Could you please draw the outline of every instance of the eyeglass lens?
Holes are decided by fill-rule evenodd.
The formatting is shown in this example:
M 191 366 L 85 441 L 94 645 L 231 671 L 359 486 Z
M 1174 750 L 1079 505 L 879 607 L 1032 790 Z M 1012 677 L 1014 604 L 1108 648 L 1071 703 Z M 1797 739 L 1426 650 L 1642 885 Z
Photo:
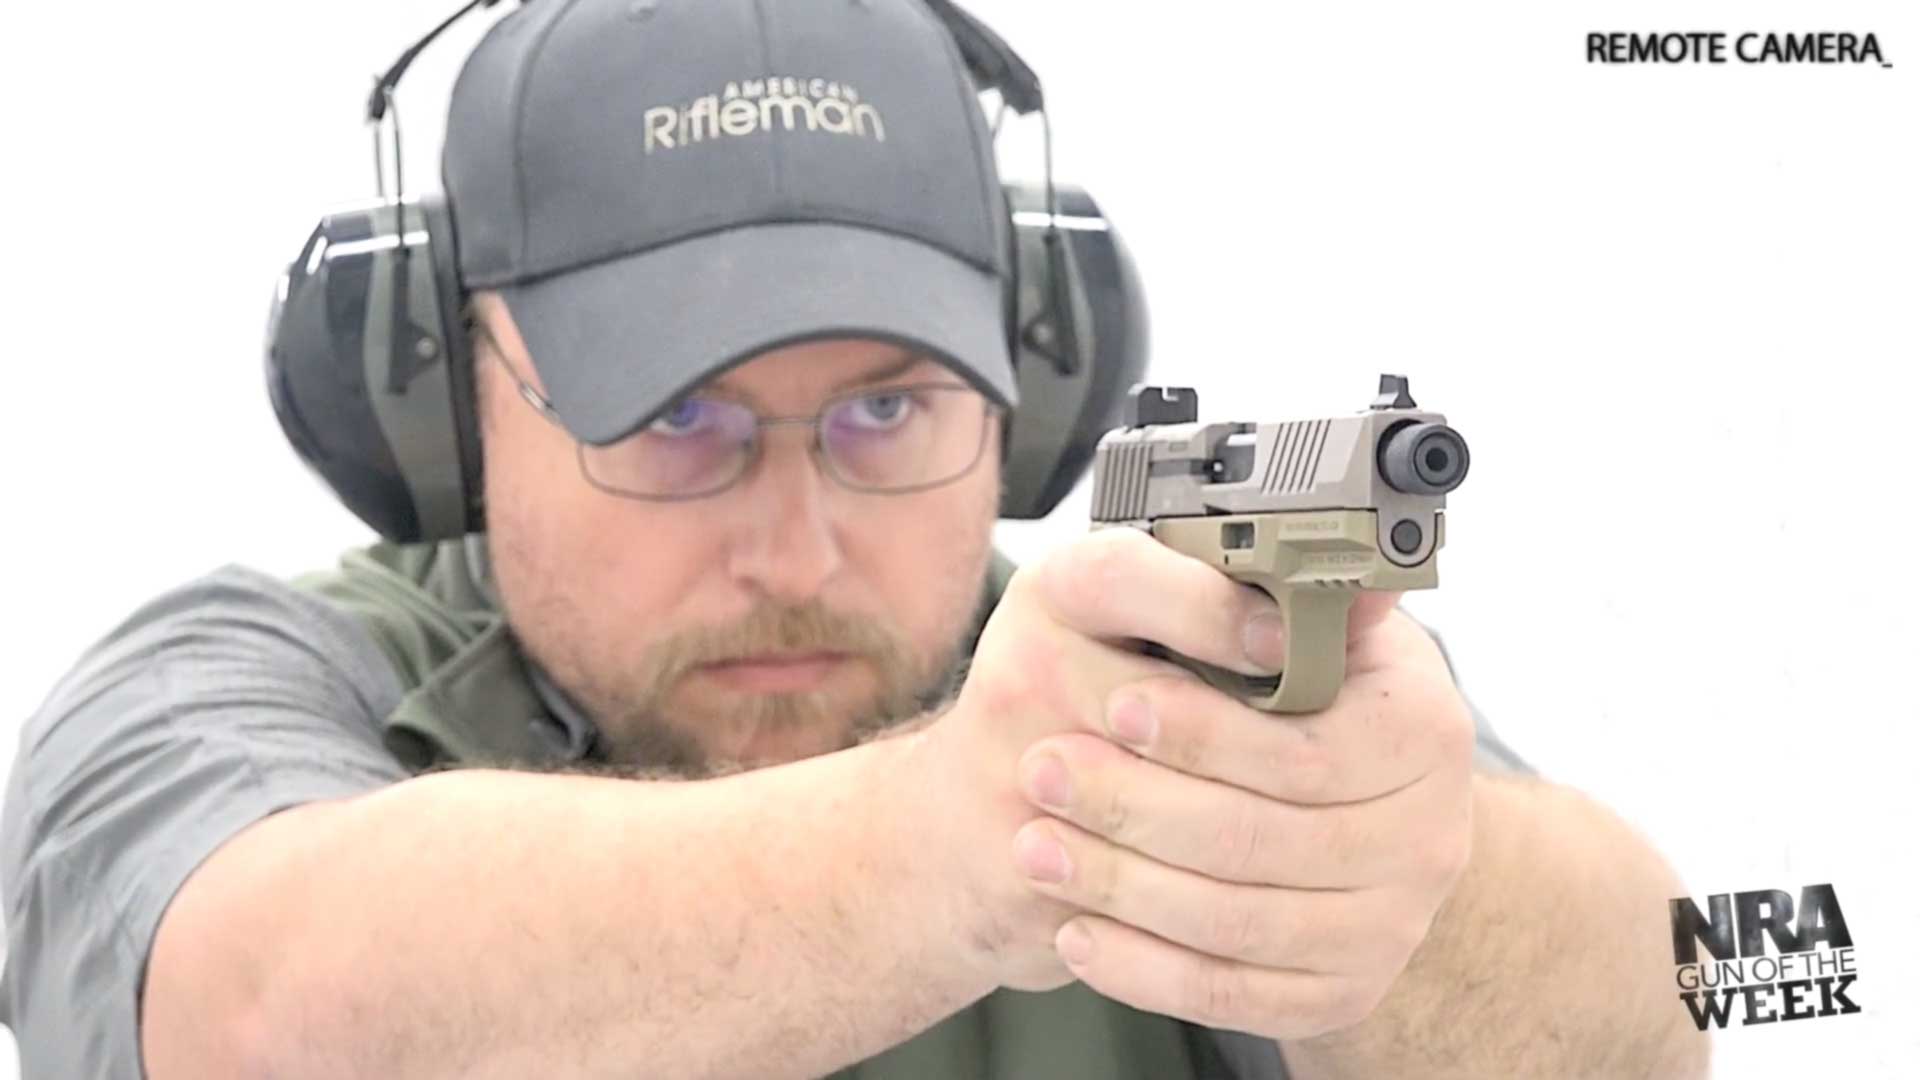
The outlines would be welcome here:
M 886 388 L 833 399 L 812 421 L 820 454 L 834 477 L 849 488 L 874 491 L 902 491 L 951 481 L 975 465 L 984 444 L 986 400 L 968 387 L 953 384 Z M 581 446 L 581 462 L 591 481 L 603 488 L 645 497 L 682 497 L 715 492 L 735 482 L 751 463 L 763 421 L 747 405 L 725 399 L 689 397 L 681 400 L 645 429 L 607 446 Z

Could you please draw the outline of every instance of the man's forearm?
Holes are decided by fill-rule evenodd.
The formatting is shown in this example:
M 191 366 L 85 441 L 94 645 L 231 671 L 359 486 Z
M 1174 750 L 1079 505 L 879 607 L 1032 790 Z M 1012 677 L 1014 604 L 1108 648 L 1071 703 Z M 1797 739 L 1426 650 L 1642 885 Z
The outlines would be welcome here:
M 1706 1075 L 1708 1044 L 1670 991 L 1671 961 L 1666 901 L 1684 891 L 1661 858 L 1617 817 L 1574 791 L 1537 780 L 1475 775 L 1474 853 L 1454 892 L 1433 923 L 1429 936 L 1373 1016 L 1351 1029 L 1281 1047 L 1294 1080 L 1408 1076 L 1445 1080 L 1496 1076 L 1690 1079 Z
M 992 989 L 958 954 L 932 860 L 910 833 L 912 736 L 718 780 L 671 783 L 474 771 L 428 775 L 352 801 L 298 808 L 257 824 L 214 855 L 182 892 L 156 946 L 146 1012 L 148 1065 L 155 1080 L 207 1073 L 209 1046 L 193 1046 L 208 1001 L 226 1001 L 243 1018 L 215 1037 L 247 1044 L 237 1063 L 250 1076 L 818 1076 L 910 1037 Z

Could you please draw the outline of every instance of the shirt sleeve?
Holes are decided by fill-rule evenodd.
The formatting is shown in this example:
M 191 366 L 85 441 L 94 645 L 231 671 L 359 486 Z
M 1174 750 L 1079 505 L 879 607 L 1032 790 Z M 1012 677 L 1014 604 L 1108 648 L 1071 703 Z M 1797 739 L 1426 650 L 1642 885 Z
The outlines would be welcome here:
M 350 617 L 263 574 L 231 565 L 145 605 L 86 654 L 23 727 L 0 818 L 0 893 L 4 894 L 7 954 L 0 980 L 0 1016 L 15 1033 L 25 1077 L 143 1077 L 139 1052 L 139 999 L 149 952 L 162 913 L 188 875 L 227 838 L 276 811 L 312 801 L 356 795 L 397 782 L 408 774 L 381 743 L 379 721 L 400 697 L 398 682 L 384 655 Z

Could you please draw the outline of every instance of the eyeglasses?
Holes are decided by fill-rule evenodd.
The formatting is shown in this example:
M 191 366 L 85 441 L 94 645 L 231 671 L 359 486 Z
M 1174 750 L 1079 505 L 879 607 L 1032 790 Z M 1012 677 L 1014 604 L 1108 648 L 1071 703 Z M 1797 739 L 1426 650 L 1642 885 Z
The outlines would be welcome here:
M 803 425 L 812 429 L 812 455 L 827 476 L 849 490 L 880 494 L 907 494 L 951 483 L 975 468 L 983 453 L 994 404 L 973 388 L 957 383 L 923 383 L 869 387 L 829 397 L 817 413 L 801 416 L 761 416 L 742 403 L 717 396 L 689 396 L 679 399 L 645 428 L 606 446 L 584 443 L 567 432 L 551 402 L 521 377 L 491 339 L 488 347 L 515 382 L 521 398 L 575 442 L 581 472 L 591 485 L 612 495 L 650 501 L 677 501 L 714 495 L 732 486 L 748 473 L 763 454 L 762 428 Z

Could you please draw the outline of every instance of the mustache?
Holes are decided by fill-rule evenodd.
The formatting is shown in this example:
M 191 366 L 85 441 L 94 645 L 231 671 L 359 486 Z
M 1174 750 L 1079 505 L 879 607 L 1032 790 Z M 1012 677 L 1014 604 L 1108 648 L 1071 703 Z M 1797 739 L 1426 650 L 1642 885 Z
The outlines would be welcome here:
M 697 667 L 768 653 L 841 653 L 864 657 L 884 665 L 903 663 L 909 658 L 904 636 L 882 619 L 836 611 L 815 600 L 797 604 L 765 605 L 734 622 L 722 625 L 695 627 L 680 631 L 653 646 L 646 660 L 643 685 L 667 686 Z
M 801 604 L 764 604 L 734 622 L 685 628 L 651 645 L 628 671 L 629 696 L 615 701 L 611 731 L 619 733 L 617 743 L 606 743 L 597 754 L 615 773 L 646 778 L 694 779 L 723 775 L 749 766 L 743 762 L 712 758 L 702 747 L 694 730 L 705 727 L 779 730 L 808 725 L 844 724 L 841 749 L 893 732 L 957 694 L 966 666 L 958 640 L 935 655 L 921 657 L 891 618 L 838 612 L 815 600 Z M 699 666 L 770 652 L 836 652 L 867 660 L 880 683 L 872 700 L 856 704 L 851 715 L 836 715 L 836 705 L 822 690 L 747 696 L 717 713 L 670 715 L 671 701 L 684 676 Z

